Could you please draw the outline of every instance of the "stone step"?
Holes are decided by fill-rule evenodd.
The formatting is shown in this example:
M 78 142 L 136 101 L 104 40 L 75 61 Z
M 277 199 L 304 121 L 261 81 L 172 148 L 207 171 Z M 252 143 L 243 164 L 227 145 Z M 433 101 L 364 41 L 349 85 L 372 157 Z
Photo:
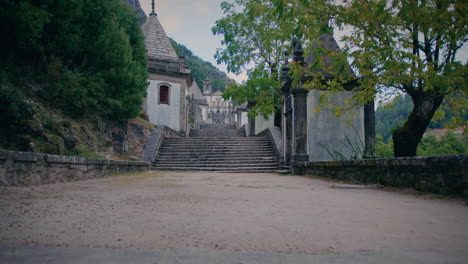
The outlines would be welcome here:
M 195 153 L 191 153 L 193 154 L 185 154 L 181 155 L 173 154 L 168 154 L 158 155 L 157 159 L 181 159 L 185 160 L 206 159 L 222 159 L 226 160 L 239 159 L 243 158 L 249 160 L 247 159 L 255 160 L 261 158 L 259 159 L 271 158 L 276 159 L 275 155 L 270 153 L 264 154 L 247 155 L 240 153 L 242 154 L 228 155 L 220 155 L 204 154 L 206 155 Z
M 261 137 L 201 137 L 197 138 L 187 137 L 166 137 L 165 140 L 172 141 L 205 141 L 203 140 L 212 141 L 219 140 L 224 141 L 230 141 L 234 140 L 245 141 L 268 140 L 267 138 Z
M 210 140 L 198 141 L 180 140 L 176 141 L 166 140 L 165 139 L 164 144 L 192 144 L 190 145 L 197 144 L 208 144 L 213 145 L 232 144 L 268 144 L 271 142 L 267 140 L 252 140 L 248 141 L 244 140 L 222 140 L 224 141 L 219 140 L 215 140 Z
M 179 151 L 167 152 L 161 151 L 158 156 L 161 157 L 173 156 L 177 157 L 184 156 L 201 156 L 208 157 L 206 156 L 221 157 L 230 157 L 232 158 L 240 156 L 248 157 L 261 156 L 274 156 L 274 155 L 273 151 L 252 151 L 249 153 L 244 152 L 246 151 L 208 151 L 200 152 L 195 150 L 191 151 L 188 151 L 184 150 L 183 152 Z
M 264 160 L 260 159 L 256 160 L 223 160 L 202 160 L 180 159 L 174 159 L 170 160 L 164 159 L 166 160 L 156 160 L 152 163 L 155 164 L 196 164 L 194 165 L 203 164 L 218 164 L 216 165 L 232 164 L 278 164 L 276 160 L 272 159 L 268 159 Z
M 269 172 L 277 172 L 279 171 L 277 167 L 241 167 L 233 168 L 211 167 L 176 167 L 178 168 L 170 167 L 154 167 L 153 165 L 152 170 L 171 171 L 206 171 L 227 172 L 247 173 L 250 172 L 254 173 Z
M 231 157 L 233 156 L 220 157 L 216 156 L 210 157 L 202 157 L 198 156 L 182 158 L 180 156 L 177 161 L 195 162 L 216 161 L 222 161 L 229 162 L 234 160 L 237 161 L 276 161 L 276 157 L 272 155 L 270 156 L 248 157 L 243 156 Z M 157 161 L 174 161 L 174 159 L 172 158 L 163 158 L 159 157 L 154 160 Z
M 271 150 L 272 146 L 268 144 L 259 144 L 237 145 L 206 145 L 202 144 L 196 145 L 171 145 L 163 144 L 160 149 L 191 149 L 242 149 L 247 150 L 264 149 L 266 148 Z
M 199 130 L 192 130 L 191 137 L 171 137 L 165 138 L 157 156 L 152 165 L 152 169 L 159 170 L 204 171 L 235 172 L 275 172 L 281 170 L 274 153 L 273 148 L 269 140 L 264 137 L 245 137 L 242 130 L 228 129 L 224 126 L 214 125 L 209 125 Z
M 180 163 L 181 164 L 173 163 L 153 163 L 154 168 L 155 167 L 172 167 L 176 168 L 181 167 L 192 167 L 196 168 L 205 167 L 229 168 L 233 168 L 252 167 L 272 167 L 278 169 L 279 169 L 278 165 L 275 161 L 275 163 L 269 162 L 271 163 L 242 163 L 234 164 L 236 163 L 231 164 L 213 163 L 188 164 L 184 164 Z
M 272 150 L 272 146 L 193 146 L 189 147 L 169 146 L 165 146 L 163 145 L 160 149 L 160 151 L 182 150 L 186 150 L 193 151 L 193 150 L 200 151 L 212 151 L 233 150 L 247 151 L 246 152 L 253 150 Z

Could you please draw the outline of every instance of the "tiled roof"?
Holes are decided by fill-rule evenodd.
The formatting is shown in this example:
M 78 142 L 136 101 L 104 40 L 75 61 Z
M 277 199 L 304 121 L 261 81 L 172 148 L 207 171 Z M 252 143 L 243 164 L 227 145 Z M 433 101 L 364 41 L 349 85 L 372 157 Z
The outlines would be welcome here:
M 152 13 L 145 22 L 142 27 L 143 33 L 145 37 L 145 44 L 147 52 L 147 57 L 150 59 L 160 60 L 179 61 L 179 59 L 176 53 L 174 48 L 171 43 L 158 19 L 156 14 Z

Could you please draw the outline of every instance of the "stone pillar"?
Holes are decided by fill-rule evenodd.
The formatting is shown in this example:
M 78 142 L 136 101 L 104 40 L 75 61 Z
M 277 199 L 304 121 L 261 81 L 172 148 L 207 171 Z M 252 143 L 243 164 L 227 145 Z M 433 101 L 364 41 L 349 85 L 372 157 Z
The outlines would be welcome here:
M 295 148 L 295 152 L 292 157 L 293 163 L 300 162 L 305 162 L 309 161 L 309 157 L 307 153 L 307 98 L 308 90 L 300 87 L 292 88 L 292 93 L 294 96 L 294 139 L 293 143 Z
M 291 164 L 292 148 L 292 95 L 288 94 L 285 94 L 284 105 L 284 125 L 283 129 L 284 137 L 284 146 L 285 166 L 290 166 Z
M 284 166 L 291 166 L 292 146 L 292 106 L 291 83 L 291 79 L 289 75 L 289 69 L 290 71 L 289 62 L 289 52 L 285 50 L 284 55 L 284 61 L 282 69 L 281 79 L 283 83 L 279 93 L 283 96 L 282 105 L 282 134 L 283 138 L 284 158 Z
M 249 136 L 255 136 L 255 118 L 248 117 L 249 132 Z M 253 100 L 249 100 L 247 106 L 249 110 L 253 107 L 255 106 L 256 102 Z
M 364 105 L 364 120 L 365 142 L 364 157 L 362 158 L 374 158 L 376 157 L 375 150 L 375 110 L 374 101 L 373 101 Z

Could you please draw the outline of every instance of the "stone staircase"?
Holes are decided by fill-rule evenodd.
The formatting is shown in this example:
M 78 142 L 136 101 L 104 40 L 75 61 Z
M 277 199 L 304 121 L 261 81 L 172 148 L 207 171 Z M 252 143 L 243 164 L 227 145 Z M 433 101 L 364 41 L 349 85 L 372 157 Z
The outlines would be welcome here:
M 269 140 L 264 137 L 246 137 L 242 135 L 242 132 L 229 125 L 206 125 L 200 129 L 192 132 L 189 137 L 171 137 L 165 139 L 153 164 L 153 170 L 174 170 L 197 171 L 238 172 L 278 172 L 279 166 L 273 148 Z
M 190 137 L 245 137 L 245 131 L 240 129 L 235 129 L 235 125 L 225 124 L 206 124 L 200 126 L 200 129 L 192 129 L 190 132 Z

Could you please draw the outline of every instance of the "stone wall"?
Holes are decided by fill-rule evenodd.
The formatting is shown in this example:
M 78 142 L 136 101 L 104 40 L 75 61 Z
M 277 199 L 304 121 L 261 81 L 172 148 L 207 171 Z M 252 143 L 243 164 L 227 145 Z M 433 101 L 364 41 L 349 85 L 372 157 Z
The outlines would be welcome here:
M 284 157 L 284 145 L 282 136 L 281 131 L 278 127 L 272 126 L 268 128 L 267 128 L 261 132 L 256 135 L 259 136 L 267 137 L 271 143 L 273 147 L 276 157 L 278 161 L 283 166 L 285 162 Z
M 293 173 L 300 175 L 313 175 L 340 180 L 353 181 L 369 184 L 376 184 L 401 188 L 412 188 L 420 191 L 452 195 L 468 195 L 468 155 L 453 155 L 449 156 L 417 157 L 374 159 L 343 161 L 315 162 L 311 162 L 296 164 L 293 168 Z
M 360 152 L 364 151 L 364 106 L 356 106 L 349 111 L 344 113 L 338 117 L 333 113 L 333 109 L 329 107 L 324 107 L 320 105 L 319 99 L 322 93 L 328 93 L 329 98 L 333 106 L 346 106 L 345 100 L 353 96 L 354 92 L 337 92 L 333 94 L 329 92 L 312 90 L 308 92 L 307 101 L 307 150 L 310 161 L 326 161 L 335 160 L 337 156 L 343 155 L 345 159 L 356 158 L 363 157 Z
M 255 135 L 256 135 L 268 128 L 274 126 L 274 114 L 270 115 L 268 120 L 263 117 L 263 115 L 259 115 L 255 117 Z
M 150 163 L 146 162 L 132 161 L 126 161 L 99 159 L 95 159 L 78 157 L 51 155 L 38 153 L 9 151 L 0 150 L 0 186 L 19 185 L 32 185 L 80 180 L 89 179 L 106 176 L 111 174 L 141 172 L 150 170 Z
M 145 142 L 144 150 L 143 155 L 141 159 L 146 162 L 150 162 L 150 163 L 154 161 L 154 159 L 158 153 L 159 149 L 163 142 L 165 137 L 182 137 L 182 135 L 178 132 L 172 129 L 165 126 L 157 126 L 152 132 L 151 134 Z

